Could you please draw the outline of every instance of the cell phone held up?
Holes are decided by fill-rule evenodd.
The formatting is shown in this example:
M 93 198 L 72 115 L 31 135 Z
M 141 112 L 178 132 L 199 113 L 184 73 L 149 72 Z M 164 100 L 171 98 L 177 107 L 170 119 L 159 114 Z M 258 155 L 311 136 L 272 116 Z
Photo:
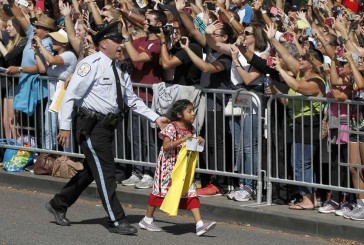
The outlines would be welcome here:
M 288 42 L 292 42 L 293 40 L 293 35 L 291 33 L 287 32 L 284 34 L 285 41 L 286 40 Z
M 205 2 L 206 4 L 207 9 L 211 11 L 215 11 L 216 9 L 216 5 L 212 2 L 207 1 Z
M 329 27 L 332 28 L 332 26 L 334 22 L 335 21 L 331 18 L 327 18 L 326 20 L 325 18 L 324 24 Z
M 273 64 L 274 58 L 275 57 L 269 56 L 267 59 L 267 64 L 266 62 L 267 66 L 272 67 L 273 67 L 274 63 Z
M 273 16 L 276 16 L 278 13 L 278 9 L 275 7 L 271 7 L 270 12 Z

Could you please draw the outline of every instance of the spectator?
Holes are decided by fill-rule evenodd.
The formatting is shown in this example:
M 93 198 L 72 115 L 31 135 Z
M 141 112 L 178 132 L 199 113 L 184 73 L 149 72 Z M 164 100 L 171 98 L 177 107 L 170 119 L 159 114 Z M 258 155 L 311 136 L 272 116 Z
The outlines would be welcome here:
M 22 53 L 26 43 L 25 33 L 22 30 L 19 22 L 15 18 L 11 18 L 7 23 L 6 31 L 10 39 L 9 43 L 5 46 L 1 41 L 0 44 L 0 51 L 2 55 L 0 59 L 0 66 L 6 68 L 10 66 L 19 66 L 21 62 L 22 58 Z M 13 79 L 2 78 L 1 81 L 1 85 L 6 88 L 5 97 L 3 101 L 3 121 L 5 136 L 7 139 L 16 138 L 19 136 L 19 132 L 15 128 L 15 121 L 17 121 L 16 115 L 13 109 L 13 100 L 19 79 L 17 77 Z
M 58 80 L 48 80 L 48 94 L 49 98 L 45 110 L 45 149 L 56 149 L 57 139 L 56 140 L 57 132 L 57 116 L 58 112 L 49 111 L 51 103 L 54 99 L 55 92 L 58 81 L 59 80 L 63 81 L 70 75 L 76 65 L 77 59 L 70 46 L 67 33 L 61 29 L 57 32 L 53 32 L 48 34 L 52 39 L 54 55 L 49 52 L 43 45 L 41 39 L 38 37 L 34 37 L 37 43 L 32 46 L 35 52 L 36 62 L 40 73 L 45 73 L 51 77 L 56 77 Z M 44 60 L 40 57 L 42 53 Z
M 132 62 L 132 67 L 131 80 L 133 83 L 154 84 L 162 81 L 163 75 L 163 69 L 159 62 L 160 42 L 155 32 L 160 30 L 160 28 L 166 24 L 167 19 L 165 14 L 161 11 L 152 10 L 148 14 L 144 23 L 144 30 L 148 35 L 137 39 L 131 42 L 131 36 L 127 31 L 125 23 L 123 25 L 123 36 L 125 39 L 124 46 Z M 132 115 L 132 138 L 134 153 L 133 160 L 140 161 L 156 162 L 156 150 L 155 129 L 151 128 L 149 122 L 144 118 L 134 113 Z M 123 185 L 131 186 L 135 185 L 136 188 L 142 189 L 151 188 L 153 184 L 153 180 L 152 173 L 150 168 L 144 168 L 135 164 L 131 177 L 126 180 L 122 181 Z M 142 89 L 133 91 L 141 97 L 150 108 L 153 95 L 150 89 L 146 91 Z
M 207 93 L 207 119 L 205 122 L 204 129 L 206 136 L 209 140 L 207 147 L 207 151 L 205 159 L 206 167 L 207 169 L 216 170 L 223 170 L 223 148 L 224 144 L 223 139 L 224 129 L 222 120 L 214 120 L 214 118 L 222 118 L 223 113 L 222 109 L 225 108 L 225 103 L 221 95 L 215 97 L 212 93 Z M 196 67 L 202 71 L 201 80 L 200 82 L 203 87 L 215 89 L 228 89 L 230 81 L 231 57 L 214 50 L 210 50 L 207 54 L 205 62 L 195 54 L 189 47 L 189 41 L 187 37 L 184 37 L 185 45 L 181 40 L 181 46 L 186 52 Z M 204 31 L 210 34 L 216 42 L 229 43 L 233 34 L 233 30 L 229 25 L 224 23 L 221 28 L 214 30 L 212 26 Z M 210 183 L 202 189 L 198 190 L 199 196 L 204 196 L 221 195 L 222 191 L 218 184 L 219 180 L 214 176 L 213 176 Z M 210 129 L 217 129 L 215 131 Z

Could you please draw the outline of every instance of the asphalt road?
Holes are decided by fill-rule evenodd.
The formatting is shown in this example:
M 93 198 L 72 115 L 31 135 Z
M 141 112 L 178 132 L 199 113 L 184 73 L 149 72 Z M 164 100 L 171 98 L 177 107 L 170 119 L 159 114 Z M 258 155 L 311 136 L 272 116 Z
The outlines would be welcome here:
M 72 222 L 71 227 L 62 227 L 55 224 L 53 220 L 53 216 L 47 212 L 43 205 L 53 196 L 47 194 L 22 190 L 17 190 L 12 188 L 0 187 L 0 245 L 42 244 L 63 245 L 70 244 L 74 245 L 79 244 L 141 244 L 191 244 L 195 245 L 216 244 L 243 244 L 266 245 L 317 244 L 333 244 L 333 241 L 326 240 L 318 238 L 288 234 L 277 231 L 272 231 L 246 226 L 223 223 L 218 223 L 214 230 L 201 237 L 195 236 L 195 225 L 191 216 L 180 216 L 171 219 L 161 212 L 157 212 L 155 218 L 158 224 L 163 228 L 163 232 L 154 233 L 139 229 L 137 235 L 127 236 L 109 233 L 107 229 L 106 214 L 100 202 L 79 199 L 69 210 L 67 216 Z M 145 210 L 124 206 L 129 222 L 136 226 L 144 216 Z

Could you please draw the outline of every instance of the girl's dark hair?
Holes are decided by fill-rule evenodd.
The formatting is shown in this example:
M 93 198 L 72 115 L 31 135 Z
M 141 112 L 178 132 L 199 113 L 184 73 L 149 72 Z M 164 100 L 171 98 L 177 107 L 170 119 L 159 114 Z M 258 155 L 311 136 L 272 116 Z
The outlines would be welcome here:
M 172 108 L 171 113 L 170 119 L 171 121 L 175 121 L 179 120 L 178 115 L 178 113 L 182 113 L 186 109 L 188 105 L 193 105 L 192 102 L 186 99 L 182 99 L 175 102 Z

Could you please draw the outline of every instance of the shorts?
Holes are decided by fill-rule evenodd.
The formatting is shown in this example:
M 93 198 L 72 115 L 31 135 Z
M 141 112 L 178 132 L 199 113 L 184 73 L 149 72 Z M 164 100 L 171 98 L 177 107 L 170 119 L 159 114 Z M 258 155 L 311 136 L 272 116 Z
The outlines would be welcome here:
M 18 85 L 17 81 L 16 83 L 13 87 L 13 83 L 10 81 L 7 82 L 7 87 L 5 83 L 5 81 L 1 81 L 1 88 L 4 89 L 4 98 L 11 99 L 13 99 L 17 90 L 18 86 Z
M 349 137 L 349 141 L 352 142 L 357 142 L 364 143 L 364 127 L 361 127 L 359 130 L 360 133 L 363 133 L 361 134 L 351 133 Z

